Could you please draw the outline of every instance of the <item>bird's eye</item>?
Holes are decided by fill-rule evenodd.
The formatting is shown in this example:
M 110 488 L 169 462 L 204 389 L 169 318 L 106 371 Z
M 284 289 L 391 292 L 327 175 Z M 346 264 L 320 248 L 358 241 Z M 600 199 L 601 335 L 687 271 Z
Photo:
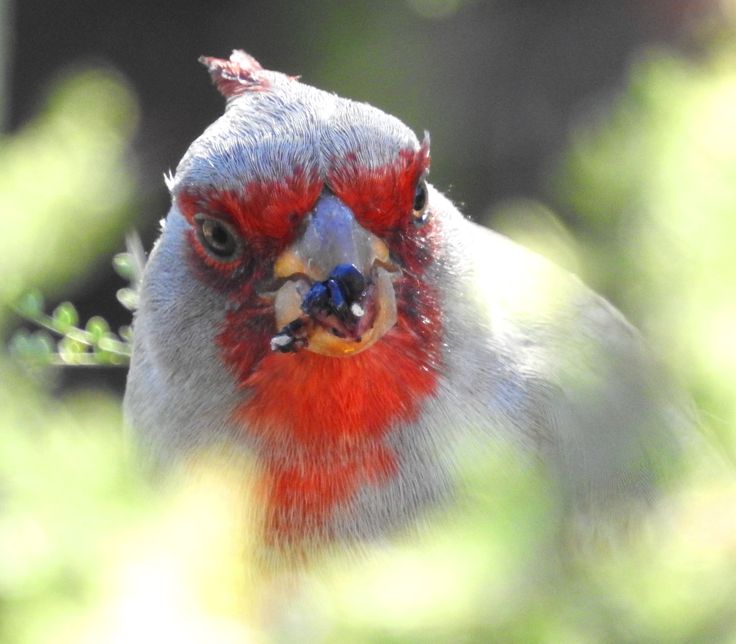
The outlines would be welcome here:
M 423 178 L 418 181 L 414 197 L 412 215 L 415 224 L 420 225 L 426 222 L 428 218 L 427 199 L 427 189 L 426 180 Z
M 234 260 L 241 250 L 241 246 L 237 236 L 233 229 L 227 224 L 219 220 L 201 215 L 196 215 L 195 220 L 198 237 L 200 242 L 207 253 L 215 259 L 222 262 L 228 262 Z

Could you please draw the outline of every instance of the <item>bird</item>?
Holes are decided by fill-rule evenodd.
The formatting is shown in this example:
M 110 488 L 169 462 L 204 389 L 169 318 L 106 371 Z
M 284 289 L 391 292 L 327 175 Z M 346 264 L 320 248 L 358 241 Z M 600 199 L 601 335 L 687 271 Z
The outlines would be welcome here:
M 124 417 L 155 461 L 169 463 L 215 443 L 249 454 L 256 466 L 261 514 L 258 529 L 265 544 L 284 550 L 377 540 L 423 521 L 432 508 L 449 503 L 456 492 L 456 449 L 468 437 L 477 445 L 509 444 L 542 465 L 572 523 L 600 521 L 652 502 L 694 425 L 687 403 L 644 339 L 616 308 L 563 268 L 465 217 L 429 180 L 430 135 L 420 138 L 398 119 L 374 107 L 309 86 L 298 77 L 264 69 L 253 57 L 237 49 L 228 59 L 200 58 L 226 102 L 226 111 L 193 142 L 167 182 L 172 205 L 144 268 L 134 322 L 133 351 L 124 400 Z

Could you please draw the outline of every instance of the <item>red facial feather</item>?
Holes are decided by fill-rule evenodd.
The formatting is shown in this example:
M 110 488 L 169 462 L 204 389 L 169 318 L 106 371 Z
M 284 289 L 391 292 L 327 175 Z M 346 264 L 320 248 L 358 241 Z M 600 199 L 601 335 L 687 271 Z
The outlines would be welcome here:
M 385 439 L 397 425 L 417 419 L 423 402 L 436 389 L 441 340 L 441 319 L 437 291 L 422 279 L 435 251 L 436 221 L 415 229 L 411 217 L 415 185 L 429 163 L 426 144 L 419 150 L 403 152 L 396 164 L 366 173 L 359 170 L 353 157 L 345 158 L 340 169 L 328 174 L 329 187 L 352 209 L 363 226 L 383 235 L 405 270 L 395 284 L 398 312 L 397 325 L 368 350 L 347 358 L 335 358 L 304 351 L 293 354 L 271 353 L 268 341 L 276 330 L 272 306 L 259 297 L 254 284 L 269 275 L 277 254 L 293 240 L 298 231 L 298 219 L 312 208 L 323 188 L 321 181 L 306 178 L 299 170 L 289 179 L 271 184 L 251 183 L 242 191 L 221 191 L 205 195 L 189 193 L 178 196 L 179 207 L 190 222 L 198 211 L 227 217 L 243 237 L 252 268 L 228 290 L 233 306 L 217 339 L 225 359 L 246 396 L 234 416 L 254 440 L 263 468 L 263 493 L 266 497 L 266 538 L 273 543 L 282 544 L 318 536 L 329 539 L 326 526 L 335 509 L 346 506 L 363 487 L 388 483 L 398 469 L 397 457 Z
M 269 540 L 281 543 L 322 534 L 325 522 L 336 508 L 349 502 L 362 487 L 385 484 L 397 469 L 396 456 L 384 439 L 397 424 L 417 419 L 423 399 L 435 392 L 441 333 L 441 322 L 434 291 L 407 278 L 406 299 L 420 299 L 415 308 L 422 312 L 422 321 L 408 314 L 400 314 L 397 325 L 371 348 L 350 358 L 333 358 L 306 351 L 288 355 L 268 352 L 267 342 L 274 329 L 272 320 L 247 312 L 237 311 L 229 313 L 225 331 L 218 338 L 229 364 L 234 368 L 248 397 L 236 412 L 236 418 L 257 441 L 265 476 L 264 484 L 267 512 L 266 535 Z M 244 338 L 244 329 L 253 330 L 253 335 Z M 254 344 L 262 348 L 258 356 Z
M 182 192 L 177 197 L 177 203 L 183 215 L 193 224 L 195 214 L 202 213 L 216 217 L 221 217 L 233 224 L 245 243 L 248 254 L 273 256 L 288 245 L 298 232 L 300 219 L 314 207 L 322 189 L 321 182 L 315 176 L 310 176 L 301 168 L 297 167 L 289 177 L 273 181 L 252 181 L 241 190 L 218 190 L 207 192 L 198 189 Z
M 266 477 L 267 513 L 266 534 L 271 541 L 291 540 L 319 533 L 335 508 L 348 502 L 362 487 L 385 484 L 397 468 L 396 457 L 385 441 L 387 434 L 398 422 L 415 420 L 422 400 L 434 391 L 436 378 L 431 361 L 437 358 L 437 343 L 423 346 L 401 320 L 401 328 L 391 331 L 369 350 L 350 358 L 333 358 L 303 351 L 295 355 L 268 354 L 244 384 L 252 395 L 236 414 L 261 445 Z
M 397 162 L 374 170 L 368 171 L 360 165 L 359 156 L 355 153 L 346 155 L 328 174 L 328 183 L 333 191 L 353 212 L 362 225 L 379 235 L 401 226 L 407 222 L 407 214 L 411 212 L 416 186 L 420 176 L 426 172 L 429 166 L 429 145 L 426 139 L 417 151 L 407 149 L 400 152 Z
M 263 492 L 266 498 L 266 538 L 273 543 L 284 544 L 315 536 L 330 538 L 324 527 L 335 510 L 348 504 L 363 487 L 388 483 L 399 466 L 386 438 L 399 423 L 416 420 L 424 400 L 435 392 L 440 355 L 442 321 L 437 291 L 421 279 L 429 260 L 423 248 L 437 236 L 428 230 L 422 239 L 403 237 L 401 250 L 407 270 L 395 286 L 399 316 L 396 326 L 368 350 L 349 358 L 333 358 L 306 351 L 288 355 L 269 352 L 268 341 L 275 330 L 272 313 L 245 307 L 228 313 L 225 328 L 218 338 L 227 363 L 232 367 L 247 397 L 236 413 L 236 419 L 258 443 L 257 449 L 264 469 Z

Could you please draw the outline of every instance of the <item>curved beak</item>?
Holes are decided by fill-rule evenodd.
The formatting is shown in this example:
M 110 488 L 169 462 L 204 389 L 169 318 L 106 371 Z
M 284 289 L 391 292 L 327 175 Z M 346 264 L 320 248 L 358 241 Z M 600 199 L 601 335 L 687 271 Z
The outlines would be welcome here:
M 285 281 L 276 293 L 275 307 L 277 334 L 271 339 L 271 348 L 276 351 L 291 352 L 303 349 L 330 356 L 346 356 L 365 350 L 383 336 L 396 323 L 396 305 L 391 273 L 396 270 L 390 263 L 388 249 L 383 241 L 359 225 L 349 208 L 334 195 L 324 194 L 306 219 L 306 226 L 301 236 L 277 258 L 274 268 L 274 276 Z

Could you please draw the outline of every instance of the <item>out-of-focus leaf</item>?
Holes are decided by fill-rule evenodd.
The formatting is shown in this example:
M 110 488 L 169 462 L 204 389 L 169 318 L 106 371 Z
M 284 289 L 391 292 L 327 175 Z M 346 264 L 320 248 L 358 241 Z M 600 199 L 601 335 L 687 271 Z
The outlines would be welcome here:
M 736 300 L 733 295 L 736 273 L 732 241 L 736 238 L 736 136 L 733 114 L 736 97 L 736 56 L 731 37 L 720 41 L 712 54 L 695 62 L 665 51 L 648 52 L 633 66 L 629 86 L 606 112 L 579 126 L 562 174 L 561 193 L 578 218 L 586 244 L 586 275 L 626 311 L 676 368 L 682 381 L 696 394 L 699 405 L 709 413 L 703 418 L 736 454 L 736 334 Z
M 66 363 L 72 365 L 80 363 L 80 358 L 86 354 L 88 347 L 84 344 L 78 341 L 72 339 L 67 336 L 67 337 L 62 338 L 58 344 L 58 351 L 62 360 Z
M 127 309 L 131 311 L 136 309 L 138 302 L 138 294 L 134 289 L 128 288 L 122 288 L 117 291 L 116 295 L 119 302 Z
M 113 266 L 118 275 L 126 280 L 131 281 L 136 277 L 136 270 L 130 253 L 125 253 L 118 253 L 113 258 Z
M 67 333 L 70 329 L 78 324 L 79 318 L 76 308 L 69 302 L 63 302 L 53 311 L 52 318 L 54 327 L 59 333 L 63 334 Z
M 32 333 L 28 333 L 24 331 L 20 331 L 15 334 L 11 340 L 10 345 L 11 352 L 16 358 L 33 366 L 47 365 L 51 363 L 55 347 L 53 340 L 47 332 L 42 330 L 39 330 Z
M 13 234 L 0 237 L 0 301 L 7 301 L 30 287 L 43 285 L 44 292 L 51 293 L 85 271 L 89 263 L 110 252 L 117 246 L 135 208 L 134 171 L 127 147 L 137 119 L 135 100 L 123 78 L 107 71 L 89 70 L 68 75 L 50 85 L 46 102 L 40 114 L 15 134 L 0 137 L 0 213 L 12 213 L 13 220 L 22 224 L 13 227 Z
M 105 319 L 99 316 L 94 316 L 88 320 L 85 329 L 91 336 L 92 340 L 96 345 L 104 336 L 110 332 L 109 325 Z
M 15 307 L 19 314 L 32 319 L 37 317 L 43 313 L 44 305 L 44 297 L 38 289 L 33 289 L 25 292 L 16 300 Z

